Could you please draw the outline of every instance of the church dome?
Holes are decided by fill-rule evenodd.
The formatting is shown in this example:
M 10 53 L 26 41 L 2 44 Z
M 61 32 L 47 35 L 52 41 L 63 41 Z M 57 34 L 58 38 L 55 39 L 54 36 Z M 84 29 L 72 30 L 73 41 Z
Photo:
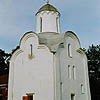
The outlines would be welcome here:
M 51 11 L 58 12 L 59 13 L 57 9 L 51 5 L 49 4 L 47 4 L 45 5 L 39 9 L 37 13 L 36 12 L 36 16 L 39 12 L 44 11 Z

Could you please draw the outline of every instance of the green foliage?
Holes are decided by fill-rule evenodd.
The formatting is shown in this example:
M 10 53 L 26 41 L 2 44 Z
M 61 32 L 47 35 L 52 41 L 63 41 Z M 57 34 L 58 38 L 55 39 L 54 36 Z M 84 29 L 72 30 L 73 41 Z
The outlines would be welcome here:
M 97 80 L 99 80 L 100 78 L 100 45 L 95 46 L 93 45 L 91 46 L 89 46 L 88 50 L 84 50 L 86 51 L 86 54 L 88 59 L 88 63 L 89 75 L 90 79 L 94 80 L 92 79 Z
M 4 53 L 6 52 L 0 49 L 0 75 L 7 73 L 8 73 L 9 69 L 9 60 L 10 54 L 6 53 Z
M 8 54 L 9 53 L 5 53 L 5 51 L 1 49 L 0 50 L 0 75 L 4 74 L 9 73 L 9 61 L 11 57 L 11 56 L 19 47 L 18 45 L 16 48 L 12 50 L 12 52 Z

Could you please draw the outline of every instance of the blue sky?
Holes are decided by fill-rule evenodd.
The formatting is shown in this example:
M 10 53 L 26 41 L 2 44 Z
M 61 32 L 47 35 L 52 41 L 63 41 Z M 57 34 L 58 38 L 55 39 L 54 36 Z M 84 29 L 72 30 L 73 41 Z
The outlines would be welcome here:
M 58 10 L 61 14 L 60 20 L 61 28 L 61 32 L 63 33 L 67 31 L 71 31 L 75 32 L 79 39 L 81 43 L 81 47 L 84 48 L 88 48 L 89 46 L 89 45 L 93 44 L 95 45 L 100 44 L 100 0 L 50 0 L 50 4 L 51 4 L 58 9 Z M 38 11 L 41 6 L 45 5 L 45 1 L 43 0 L 0 0 L 0 48 L 6 51 L 7 52 L 11 52 L 11 50 L 15 48 L 18 45 L 21 38 L 24 34 L 24 33 L 29 31 L 33 31 L 35 32 L 36 17 L 35 16 L 36 12 Z

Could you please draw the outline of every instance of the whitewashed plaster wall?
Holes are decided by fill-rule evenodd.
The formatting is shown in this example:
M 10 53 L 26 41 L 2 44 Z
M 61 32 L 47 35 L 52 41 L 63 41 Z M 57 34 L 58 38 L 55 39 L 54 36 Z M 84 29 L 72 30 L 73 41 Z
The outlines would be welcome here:
M 79 41 L 77 37 L 74 33 L 70 32 L 66 32 L 64 35 L 52 33 L 42 33 L 37 36 L 37 34 L 33 33 L 28 33 L 23 36 L 20 43 L 20 47 L 13 55 L 10 61 L 10 73 L 9 77 L 8 96 L 8 100 L 21 100 L 23 95 L 27 93 L 35 93 L 34 99 L 37 100 L 71 100 L 71 94 L 75 94 L 75 100 L 91 100 L 90 96 L 90 92 L 88 74 L 87 58 L 84 52 L 80 49 L 80 45 Z M 71 49 L 72 57 L 68 57 L 68 44 L 72 45 L 71 46 Z M 68 65 L 70 65 L 71 69 L 71 78 L 68 77 Z M 73 80 L 72 67 L 75 66 L 75 77 Z M 83 85 L 84 93 L 82 93 L 81 89 L 81 85 Z M 59 49 L 52 49 L 52 48 L 53 43 L 54 44 L 54 48 L 58 48 Z M 38 43 L 38 37 L 40 41 L 40 44 Z M 41 43 L 45 45 L 40 45 Z M 31 49 L 31 45 L 32 45 L 33 46 Z M 32 53 L 32 56 L 31 57 L 31 53 Z M 49 50 L 50 48 L 51 52 Z M 60 43 L 59 47 L 58 46 Z M 32 48 L 32 52 L 31 51 L 31 50 Z M 50 53 L 53 52 L 55 53 Z
M 39 13 L 36 15 L 36 33 L 40 33 L 41 32 L 40 29 L 41 25 L 40 24 L 41 20 L 40 22 L 40 18 L 42 18 L 42 32 L 55 32 L 60 33 L 60 17 L 59 19 L 60 16 L 58 12 L 50 11 L 43 11 Z M 58 18 L 58 19 L 57 20 L 57 18 Z M 57 24 L 58 24 L 58 25 L 57 26 Z M 57 29 L 57 27 L 58 27 L 58 28 Z
M 88 77 L 88 73 L 87 58 L 85 54 L 80 48 L 80 44 L 78 39 L 74 33 L 68 32 L 66 34 L 65 32 L 64 39 L 64 44 L 60 44 L 56 54 L 56 85 L 57 97 L 56 95 L 57 100 L 71 100 L 71 94 L 72 94 L 76 95 L 74 96 L 75 100 L 91 100 L 90 94 L 89 81 Z M 69 57 L 68 54 L 68 44 L 72 45 L 71 46 L 72 57 Z M 74 78 L 73 77 L 73 66 L 75 67 L 75 71 Z M 70 66 L 70 72 L 68 72 L 68 66 Z M 83 85 L 83 89 L 82 91 L 81 85 Z M 70 73 L 70 78 L 68 74 Z M 82 92 L 83 90 L 83 94 Z
M 53 67 L 53 54 L 49 51 L 48 47 L 47 47 L 43 45 L 39 45 L 38 40 L 38 38 L 36 34 L 34 33 L 27 33 L 29 34 L 25 34 L 21 40 L 20 44 L 20 48 L 13 54 L 11 59 L 10 62 L 10 73 L 9 78 L 8 95 L 8 100 L 22 100 L 22 96 L 26 94 L 27 93 L 34 93 L 36 94 L 34 96 L 35 100 L 54 100 L 54 90 Z M 31 54 L 30 44 L 32 44 L 33 48 L 32 49 L 32 57 L 30 56 Z

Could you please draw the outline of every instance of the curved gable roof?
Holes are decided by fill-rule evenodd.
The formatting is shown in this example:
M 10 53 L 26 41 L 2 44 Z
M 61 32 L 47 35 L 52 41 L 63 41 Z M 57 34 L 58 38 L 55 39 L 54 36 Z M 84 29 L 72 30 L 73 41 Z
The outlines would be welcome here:
M 74 32 L 70 31 L 66 31 L 68 32 L 65 32 L 64 37 L 65 37 L 69 36 L 77 41 L 79 49 L 80 47 L 80 42 L 77 36 Z

